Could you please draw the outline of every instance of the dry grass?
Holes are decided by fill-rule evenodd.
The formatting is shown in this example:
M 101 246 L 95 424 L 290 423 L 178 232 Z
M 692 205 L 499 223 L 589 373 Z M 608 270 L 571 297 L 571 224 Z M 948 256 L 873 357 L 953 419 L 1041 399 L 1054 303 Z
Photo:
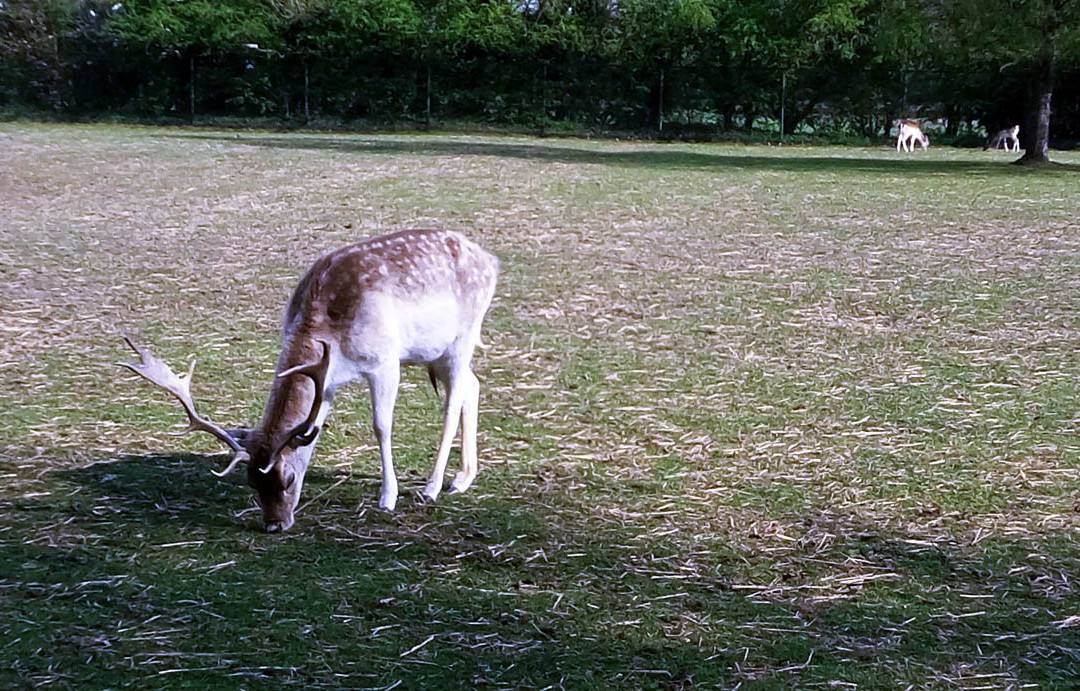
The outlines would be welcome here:
M 0 126 L 0 269 L 3 273 L 0 411 L 13 431 L 1 453 L 0 552 L 1 669 L 12 685 L 202 685 L 583 687 L 824 686 L 1011 688 L 1068 686 L 1080 672 L 1078 395 L 1080 308 L 1080 156 L 1058 154 L 1070 167 L 1021 171 L 992 153 L 942 150 L 901 158 L 888 149 L 785 149 L 443 136 L 297 135 L 11 124 Z M 134 332 L 174 363 L 199 356 L 194 395 L 216 420 L 233 423 L 257 417 L 274 357 L 278 316 L 293 283 L 317 254 L 354 239 L 396 228 L 434 225 L 462 230 L 500 254 L 505 271 L 480 354 L 482 471 L 476 489 L 431 508 L 408 502 L 391 518 L 374 511 L 378 475 L 362 391 L 340 397 L 293 533 L 284 538 L 260 535 L 243 482 L 209 478 L 208 441 L 167 436 L 180 417 L 170 404 L 109 366 L 123 355 L 119 332 Z M 402 401 L 396 443 L 406 487 L 420 489 L 436 435 L 437 403 L 414 373 Z

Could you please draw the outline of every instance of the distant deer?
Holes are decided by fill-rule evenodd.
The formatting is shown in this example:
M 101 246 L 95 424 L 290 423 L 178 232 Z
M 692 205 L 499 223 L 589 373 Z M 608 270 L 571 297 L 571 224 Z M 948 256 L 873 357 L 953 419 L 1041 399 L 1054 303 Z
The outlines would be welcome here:
M 1001 130 L 988 139 L 984 147 L 984 151 L 991 148 L 997 149 L 1002 147 L 1007 151 L 1019 152 L 1020 148 L 1020 144 L 1018 135 L 1020 129 L 1019 124 L 1011 127 Z
M 382 485 L 379 507 L 393 511 L 399 494 L 391 452 L 392 424 L 402 364 L 425 364 L 433 385 L 441 384 L 445 390 L 442 433 L 434 468 L 422 494 L 433 502 L 441 491 L 450 448 L 461 421 L 461 469 L 451 484 L 451 492 L 463 492 L 473 483 L 478 471 L 476 440 L 480 385 L 470 366 L 483 321 L 494 294 L 499 266 L 497 258 L 456 232 L 433 230 L 406 230 L 341 248 L 318 259 L 298 284 L 284 313 L 282 347 L 260 426 L 253 429 L 225 429 L 197 415 L 189 390 L 194 362 L 186 375 L 178 377 L 162 360 L 128 340 L 141 361 L 122 364 L 177 397 L 188 414 L 190 430 L 207 431 L 235 452 L 231 462 L 217 476 L 224 476 L 246 461 L 248 480 L 257 493 L 266 531 L 279 532 L 291 528 L 306 472 L 336 388 L 361 378 L 367 382 L 371 393 L 374 431 L 380 450 Z
M 896 149 L 899 153 L 902 147 L 904 151 L 910 152 L 914 150 L 914 146 L 916 142 L 920 144 L 925 151 L 929 146 L 929 140 L 926 134 L 922 130 L 920 125 L 917 121 L 907 120 L 901 120 L 898 124 L 898 135 Z

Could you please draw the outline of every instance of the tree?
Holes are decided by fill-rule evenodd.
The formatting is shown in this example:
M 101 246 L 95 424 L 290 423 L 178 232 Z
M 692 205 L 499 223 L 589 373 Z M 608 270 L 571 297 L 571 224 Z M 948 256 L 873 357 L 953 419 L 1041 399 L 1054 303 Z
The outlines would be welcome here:
M 670 68 L 695 59 L 701 54 L 700 40 L 716 24 L 710 0 L 626 0 L 621 3 L 620 40 L 615 43 L 616 53 L 630 57 L 640 66 L 657 74 L 656 108 L 658 129 L 663 130 L 664 118 L 665 75 Z
M 61 55 L 62 37 L 72 29 L 77 11 L 75 3 L 64 0 L 6 0 L 0 3 L 0 95 L 9 91 L 11 100 L 24 99 L 59 110 L 69 104 L 68 67 Z
M 255 47 L 264 50 L 276 47 L 281 35 L 280 16 L 273 7 L 258 0 L 245 0 L 226 3 L 215 0 L 127 0 L 124 11 L 114 21 L 112 27 L 121 41 L 130 46 L 142 48 L 149 54 L 163 58 L 178 57 L 188 64 L 189 114 L 194 119 L 196 107 L 196 63 L 199 58 L 212 55 L 237 54 Z
M 716 22 L 717 39 L 727 51 L 726 69 L 733 96 L 742 106 L 749 128 L 758 107 L 774 112 L 778 117 L 783 113 L 783 130 L 789 134 L 829 95 L 845 96 L 844 82 L 853 78 L 853 66 L 862 66 L 870 61 L 866 54 L 872 45 L 867 18 L 873 7 L 872 0 L 744 0 L 727 3 Z
M 800 96 L 791 115 L 783 118 L 783 132 L 789 134 L 823 101 L 830 97 L 840 100 L 849 92 L 852 81 L 860 81 L 855 75 L 865 70 L 869 63 L 868 48 L 873 44 L 867 17 L 873 7 L 870 0 L 786 0 L 782 14 L 783 41 L 776 59 L 778 67 L 786 74 L 789 70 L 802 77 L 792 85 L 792 91 Z
M 1028 88 L 1024 98 L 1024 121 L 1022 129 L 1025 152 L 1019 163 L 1046 163 L 1050 132 L 1052 97 L 1059 70 L 1066 65 L 1075 67 L 1080 59 L 1080 4 L 1073 0 L 962 0 L 941 4 L 935 1 L 925 6 L 928 17 L 937 21 L 942 30 L 946 59 L 953 64 L 976 66 L 1001 72 L 1018 71 L 1026 77 Z

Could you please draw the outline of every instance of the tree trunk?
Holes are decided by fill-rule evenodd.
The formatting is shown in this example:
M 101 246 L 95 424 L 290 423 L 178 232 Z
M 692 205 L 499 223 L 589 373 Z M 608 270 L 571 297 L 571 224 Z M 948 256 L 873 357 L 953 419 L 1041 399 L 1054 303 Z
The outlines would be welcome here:
M 821 101 L 818 91 L 815 90 L 809 94 L 809 97 L 803 102 L 801 106 L 795 107 L 788 111 L 782 119 L 783 129 L 783 134 L 792 135 L 795 131 L 814 111 L 816 107 Z
M 305 124 L 310 120 L 309 101 L 309 73 L 307 60 L 305 59 L 303 63 L 304 84 L 303 91 L 303 107 Z
M 735 111 L 735 106 L 729 103 L 725 103 L 720 108 L 723 119 L 723 128 L 728 130 L 735 129 L 734 121 Z
M 1024 164 L 1040 164 L 1049 162 L 1047 154 L 1048 145 L 1052 95 L 1056 73 L 1057 54 L 1052 41 L 1047 51 L 1035 66 L 1029 84 L 1027 98 L 1025 104 L 1025 127 L 1028 134 L 1024 137 L 1026 153 L 1015 163 Z
M 945 107 L 946 117 L 946 126 L 945 135 L 950 138 L 954 139 L 958 136 L 960 123 L 959 110 L 953 103 L 946 103 Z
M 897 114 L 891 110 L 889 105 L 885 105 L 882 112 L 884 120 L 883 127 L 884 127 L 883 132 L 877 134 L 874 136 L 882 136 L 886 139 L 890 139 L 892 136 L 892 129 L 894 124 L 900 118 Z

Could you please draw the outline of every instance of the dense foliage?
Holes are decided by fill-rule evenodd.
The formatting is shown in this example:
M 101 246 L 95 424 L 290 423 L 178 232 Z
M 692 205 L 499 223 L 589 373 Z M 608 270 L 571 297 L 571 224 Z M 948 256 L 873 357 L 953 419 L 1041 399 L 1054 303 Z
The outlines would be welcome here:
M 1053 91 L 1053 136 L 1062 142 L 1080 137 L 1080 9 L 1065 0 L 638 0 L 0 0 L 0 106 L 48 109 L 67 115 L 118 113 L 142 117 L 238 116 L 283 119 L 418 124 L 435 119 L 465 119 L 541 129 L 558 125 L 595 131 L 657 131 L 710 135 L 718 130 L 825 131 L 872 137 L 884 135 L 897 117 L 935 118 L 951 137 L 963 137 L 975 121 L 989 128 L 1020 122 L 1029 130 L 1039 99 Z

